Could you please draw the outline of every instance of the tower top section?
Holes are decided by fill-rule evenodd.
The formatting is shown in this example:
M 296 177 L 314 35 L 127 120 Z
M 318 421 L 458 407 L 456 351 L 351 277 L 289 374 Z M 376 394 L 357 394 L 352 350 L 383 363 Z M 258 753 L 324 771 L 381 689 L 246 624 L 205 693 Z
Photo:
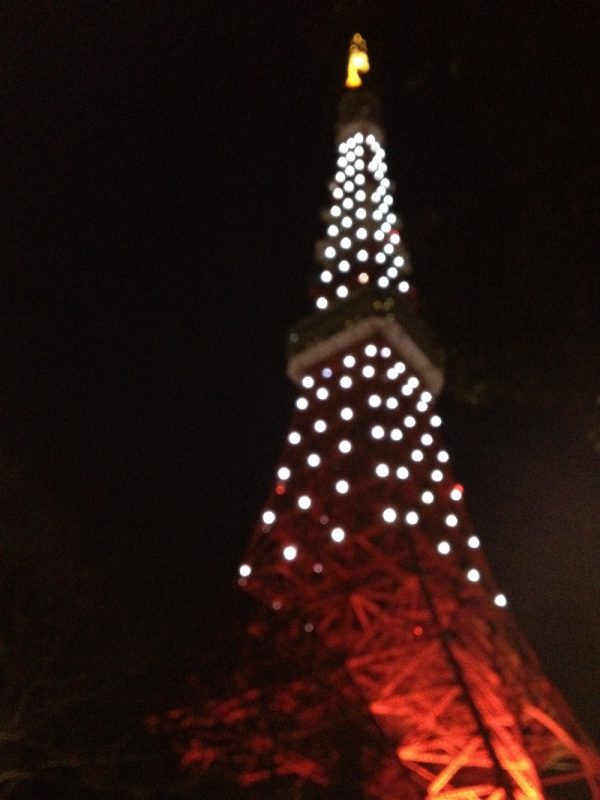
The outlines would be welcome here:
M 345 84 L 347 88 L 352 89 L 359 88 L 362 84 L 361 73 L 367 73 L 370 68 L 366 42 L 360 33 L 356 33 L 353 37 L 350 44 L 347 69 L 347 75 Z

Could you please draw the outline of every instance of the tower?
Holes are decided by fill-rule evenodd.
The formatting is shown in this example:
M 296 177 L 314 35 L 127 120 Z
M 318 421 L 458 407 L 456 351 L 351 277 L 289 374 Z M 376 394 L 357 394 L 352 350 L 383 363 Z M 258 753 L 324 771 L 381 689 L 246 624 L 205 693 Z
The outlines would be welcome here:
M 291 428 L 275 474 L 273 488 L 239 570 L 239 583 L 278 618 L 276 639 L 282 649 L 291 648 L 291 677 L 270 693 L 252 688 L 225 701 L 215 701 L 185 725 L 196 733 L 183 758 L 206 765 L 248 745 L 248 756 L 237 756 L 242 783 L 267 779 L 273 770 L 325 785 L 333 779 L 327 753 L 313 752 L 319 732 L 342 707 L 372 741 L 377 757 L 362 785 L 364 798 L 437 798 L 445 800 L 528 800 L 560 796 L 564 786 L 580 786 L 584 796 L 600 799 L 600 760 L 559 693 L 551 686 L 509 614 L 505 595 L 497 588 L 463 502 L 463 488 L 456 482 L 440 433 L 442 422 L 434 407 L 444 381 L 439 352 L 417 312 L 387 171 L 378 104 L 360 80 L 369 67 L 365 42 L 357 34 L 352 41 L 346 92 L 339 108 L 336 166 L 324 240 L 317 245 L 318 273 L 313 291 L 315 311 L 290 332 L 288 374 L 299 388 Z M 239 726 L 263 722 L 269 713 L 287 714 L 295 723 L 275 738 L 268 727 L 242 735 Z M 300 669 L 294 680 L 294 657 L 305 656 L 313 671 Z

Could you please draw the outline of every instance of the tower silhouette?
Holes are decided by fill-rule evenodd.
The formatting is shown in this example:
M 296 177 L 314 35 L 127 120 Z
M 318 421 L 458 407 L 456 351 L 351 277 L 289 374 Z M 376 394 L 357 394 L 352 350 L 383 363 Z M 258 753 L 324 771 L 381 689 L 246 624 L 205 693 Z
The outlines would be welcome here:
M 190 732 L 181 751 L 183 764 L 206 766 L 228 761 L 244 785 L 290 774 L 326 787 L 352 778 L 360 796 L 379 799 L 436 798 L 447 800 L 519 800 L 568 796 L 600 798 L 600 759 L 558 691 L 550 684 L 507 610 L 507 598 L 496 585 L 463 502 L 463 487 L 456 482 L 440 433 L 442 421 L 434 406 L 443 384 L 440 354 L 416 309 L 398 220 L 395 214 L 377 102 L 359 78 L 369 68 L 364 41 L 356 36 L 351 47 L 351 82 L 340 104 L 337 132 L 337 161 L 324 240 L 317 245 L 318 272 L 312 291 L 316 311 L 290 332 L 288 374 L 299 388 L 290 432 L 275 475 L 273 488 L 239 570 L 239 583 L 269 610 L 250 629 L 260 642 L 268 629 L 271 649 L 280 652 L 279 667 L 261 666 L 228 700 L 212 700 L 199 711 L 173 713 L 170 725 Z M 339 745 L 345 735 L 352 746 Z

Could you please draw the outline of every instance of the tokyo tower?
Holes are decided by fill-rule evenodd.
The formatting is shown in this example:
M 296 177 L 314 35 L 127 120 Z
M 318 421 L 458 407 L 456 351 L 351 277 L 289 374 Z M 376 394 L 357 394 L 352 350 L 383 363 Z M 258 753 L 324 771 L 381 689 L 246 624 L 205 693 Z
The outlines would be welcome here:
M 332 788 L 347 769 L 359 772 L 360 797 L 381 800 L 536 800 L 546 797 L 600 797 L 600 758 L 557 690 L 550 684 L 507 610 L 507 599 L 495 583 L 463 501 L 463 487 L 456 482 L 441 436 L 435 401 L 444 383 L 439 354 L 414 306 L 408 260 L 394 208 L 377 102 L 362 82 L 369 65 L 365 41 L 357 34 L 351 42 L 346 87 L 340 106 L 337 130 L 337 160 L 323 241 L 317 247 L 320 268 L 313 290 L 315 313 L 298 324 L 289 336 L 288 375 L 299 388 L 293 419 L 268 502 L 239 569 L 239 583 L 264 605 L 264 616 L 251 630 L 268 647 L 286 654 L 274 684 L 256 674 L 228 699 L 210 701 L 201 710 L 172 713 L 170 725 L 187 731 L 181 762 L 203 768 L 228 763 L 245 787 L 281 775 Z M 359 744 L 344 766 L 337 742 L 344 731 Z

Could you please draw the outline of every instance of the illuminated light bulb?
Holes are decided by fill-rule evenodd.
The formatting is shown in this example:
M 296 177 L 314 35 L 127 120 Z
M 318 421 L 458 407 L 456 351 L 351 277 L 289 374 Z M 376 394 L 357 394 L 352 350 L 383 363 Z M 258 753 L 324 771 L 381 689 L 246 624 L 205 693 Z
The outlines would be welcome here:
M 441 463 L 445 463 L 449 461 L 449 456 L 447 452 L 443 450 L 442 450 L 437 454 L 437 458 Z
M 239 573 L 241 577 L 248 577 L 251 575 L 252 569 L 248 564 L 245 563 L 240 565 L 239 569 Z
M 384 234 L 381 230 L 377 230 L 374 234 L 374 239 L 379 242 L 384 240 Z M 374 219 L 377 219 L 374 212 L 373 218 L 374 216 Z
M 346 454 L 350 452 L 352 448 L 351 442 L 348 440 L 341 440 L 338 445 L 338 449 L 343 453 Z
M 355 193 L 355 197 L 358 202 L 364 202 L 366 199 L 366 194 L 364 190 L 360 189 Z M 363 167 L 362 165 L 361 169 L 365 167 L 362 161 Z
M 333 274 L 328 270 L 326 270 L 321 273 L 320 277 L 322 282 L 325 283 L 330 283 L 333 278 Z
M 382 426 L 378 425 L 372 427 L 371 431 L 371 435 L 374 439 L 378 439 L 378 440 L 383 438 L 385 434 L 385 432 Z
M 350 264 L 347 260 L 343 260 L 339 262 L 338 267 L 339 271 L 344 272 L 348 272 L 350 269 Z
M 398 375 L 397 371 L 395 367 L 390 367 L 392 368 L 388 368 L 386 372 L 386 376 L 389 380 L 393 380 L 397 379 Z
M 316 305 L 318 309 L 323 309 L 327 308 L 328 304 L 328 301 L 326 297 L 320 296 L 316 301 Z
M 335 257 L 336 253 L 335 247 L 329 246 L 325 248 L 324 254 L 326 258 L 331 259 Z
M 297 409 L 301 410 L 305 410 L 309 407 L 309 403 L 307 399 L 303 397 L 299 397 L 296 401 L 296 405 Z
M 387 221 L 381 224 L 381 230 L 385 232 L 385 233 L 389 233 L 391 230 L 391 226 Z M 387 207 L 386 210 L 387 212 Z
M 290 444 L 294 445 L 298 444 L 301 440 L 301 436 L 298 432 L 292 431 L 288 436 L 288 440 Z
M 278 469 L 277 476 L 280 480 L 284 481 L 289 479 L 291 474 L 291 472 L 289 468 L 285 466 L 283 466 Z
M 377 210 L 375 210 L 372 215 L 373 220 L 377 222 L 381 221 L 382 216 L 380 212 Z M 381 232 L 379 232 L 378 230 L 374 235 L 377 240 L 381 241 L 383 234 L 379 237 L 376 235 Z M 375 200 L 375 195 L 371 198 Z
M 412 511 L 407 512 L 405 516 L 405 522 L 410 525 L 414 525 L 418 523 L 419 519 L 419 515 L 416 511 L 410 510 Z
M 502 593 L 498 593 L 494 598 L 494 604 L 499 607 L 501 608 L 505 608 L 506 607 L 508 602 L 506 596 Z
M 362 262 L 366 261 L 368 258 L 368 253 L 366 250 L 362 249 L 358 251 L 357 255 L 357 259 Z
M 330 534 L 331 538 L 334 542 L 338 543 L 342 542 L 345 538 L 345 532 L 341 527 L 337 527 L 332 530 Z
M 394 224 L 396 223 L 397 219 L 396 215 L 393 213 L 389 213 L 386 218 L 389 223 Z M 392 201 L 390 197 L 390 205 Z
M 381 348 L 380 354 L 382 358 L 388 358 L 391 356 L 392 352 L 390 348 L 386 346 Z
M 362 174 L 357 174 L 355 178 L 355 183 L 359 186 L 360 186 L 364 185 L 365 181 L 365 176 Z
M 423 391 L 420 396 L 420 398 L 423 402 L 428 403 L 433 399 L 432 394 L 428 391 Z
M 369 396 L 368 401 L 369 406 L 373 408 L 378 408 L 381 404 L 381 399 L 379 395 L 374 394 Z
M 359 207 L 356 211 L 356 218 L 360 220 L 364 220 L 366 217 L 366 211 L 363 207 Z M 360 238 L 365 238 L 366 234 L 366 229 L 360 229 L 365 231 L 365 236 L 361 236 Z M 358 196 L 358 191 L 357 194 Z
M 413 393 L 413 389 L 408 384 L 404 384 L 401 389 L 402 394 L 405 396 L 409 396 Z
M 393 441 L 399 441 L 403 438 L 403 434 L 400 428 L 393 428 L 390 433 L 390 436 Z
M 421 436 L 420 442 L 425 446 L 430 446 L 433 442 L 433 438 L 430 434 L 426 433 Z
M 458 485 L 457 485 L 451 490 L 450 494 L 450 498 L 455 501 L 459 501 L 462 497 L 463 491 L 462 487 Z
M 389 280 L 386 276 L 382 276 L 377 280 L 377 285 L 381 288 L 387 288 L 389 285 Z
M 380 167 L 375 171 L 374 176 L 377 180 L 381 180 L 384 176 L 384 170 Z
M 422 493 L 421 498 L 422 502 L 426 504 L 431 504 L 434 500 L 434 496 L 432 492 L 428 490 Z
M 336 482 L 335 487 L 336 491 L 341 494 L 346 494 L 349 490 L 349 484 L 346 480 L 342 479 Z
M 375 357 L 377 353 L 377 349 L 375 345 L 373 344 L 369 344 L 364 348 L 364 352 L 367 357 Z
M 313 632 L 314 628 L 314 625 L 311 623 L 306 623 L 304 626 L 304 631 L 308 633 L 309 633 Z
M 356 360 L 354 356 L 350 355 L 346 355 L 343 359 L 343 365 L 348 368 L 353 368 L 351 367 L 355 366 Z
M 388 210 L 388 206 L 383 202 L 379 207 L 379 210 L 382 215 L 385 215 Z M 388 229 L 387 231 L 385 225 L 389 229 L 389 226 L 384 222 L 381 227 L 382 231 L 389 232 L 389 231 Z
M 362 144 L 364 140 L 364 136 L 361 132 L 357 132 L 354 136 L 355 143 L 358 144 Z
M 391 410 L 398 408 L 399 403 L 396 397 L 388 397 L 386 400 L 386 407 Z
M 305 495 L 301 495 L 298 499 L 298 505 L 300 509 L 305 510 L 309 509 L 311 506 L 311 500 L 309 496 Z
M 270 525 L 274 523 L 276 518 L 276 516 L 274 512 L 270 510 L 266 510 L 262 515 L 262 519 L 265 524 Z
M 362 370 L 362 374 L 365 378 L 369 379 L 373 377 L 375 373 L 375 371 L 374 367 L 370 365 L 366 365 Z
M 384 463 L 379 463 L 375 469 L 375 473 L 378 477 L 383 478 L 388 477 L 390 470 L 388 465 Z
M 352 385 L 352 379 L 348 376 L 342 376 L 339 381 L 341 388 L 346 389 L 350 388 Z
M 428 410 L 428 404 L 421 400 L 416 404 L 416 410 L 421 413 L 422 413 Z
M 310 375 L 309 377 L 308 375 L 303 377 L 301 382 L 303 387 L 309 389 L 313 387 L 314 385 L 314 380 Z
M 317 562 L 313 564 L 313 571 L 317 574 L 321 574 L 323 571 L 323 567 L 322 563 L 318 562 Z
M 396 511 L 392 508 L 388 507 L 382 512 L 382 516 L 383 520 L 387 523 L 392 523 L 397 520 L 397 515 Z
M 343 189 L 348 193 L 349 193 L 353 192 L 355 187 L 353 182 L 349 180 L 347 180 L 344 184 Z
M 405 427 L 410 428 L 411 428 L 415 427 L 416 423 L 416 422 L 415 418 L 411 415 L 409 415 L 404 418 L 404 423 Z
M 479 581 L 481 576 L 479 571 L 475 568 L 470 568 L 467 573 L 467 579 L 471 582 L 477 582 Z
M 354 204 L 352 199 L 350 197 L 346 197 L 342 202 L 342 206 L 345 210 L 349 210 L 352 209 Z
M 327 229 L 327 234 L 330 236 L 334 237 L 338 235 L 339 231 L 338 227 L 335 225 L 329 225 Z
M 369 279 L 369 275 L 365 272 L 361 272 L 358 276 L 358 279 L 359 283 L 364 284 L 368 283 Z
M 458 519 L 456 515 L 454 514 L 448 514 L 445 518 L 445 524 L 450 527 L 456 527 L 458 523 Z
M 396 278 L 398 274 L 398 270 L 394 267 L 389 267 L 391 268 L 388 268 L 386 273 L 390 279 L 394 279 Z
M 339 183 L 341 184 L 345 181 L 346 177 L 343 171 L 338 171 L 335 176 L 335 180 Z
M 348 288 L 344 285 L 339 285 L 336 290 L 336 294 L 341 298 L 343 298 L 347 297 L 349 292 Z
M 418 462 L 422 461 L 423 459 L 423 454 L 421 450 L 417 449 L 416 449 L 411 452 L 411 457 L 413 461 Z
M 352 225 L 352 221 L 351 217 L 347 216 L 344 216 L 341 221 L 342 226 L 345 228 L 350 228 Z
M 441 482 L 443 478 L 443 473 L 438 469 L 434 469 L 431 474 L 431 479 L 435 482 Z
M 340 246 L 344 249 L 349 249 L 351 246 L 351 239 L 348 237 L 343 237 L 340 241 Z
M 472 549 L 478 549 L 480 546 L 480 542 L 479 538 L 475 535 L 470 535 L 467 541 L 467 545 Z
M 322 370 L 322 376 L 325 378 L 329 378 L 333 375 L 331 368 L 325 366 Z
M 399 361 L 394 365 L 394 367 L 398 374 L 402 374 L 406 371 L 406 366 L 403 362 Z
M 390 242 L 394 245 L 398 245 L 400 242 L 400 236 L 396 233 L 392 233 L 390 236 Z
M 396 471 L 396 477 L 401 480 L 406 480 L 409 476 L 409 470 L 404 466 L 400 466 Z
M 348 146 L 346 142 L 343 142 L 339 144 L 338 148 L 338 152 L 342 154 L 346 154 L 348 150 Z
M 403 293 L 407 293 L 409 291 L 410 287 L 407 281 L 402 281 L 398 284 L 398 288 L 399 292 Z
M 448 555 L 451 551 L 451 546 L 449 542 L 445 540 L 443 540 L 438 543 L 437 548 L 438 552 L 443 555 Z
M 343 196 L 343 191 L 341 187 L 337 187 L 333 190 L 332 194 L 334 198 L 340 200 Z
M 347 162 L 352 162 L 355 160 L 356 156 L 355 152 L 353 151 L 349 151 L 347 155 Z
M 394 251 L 394 246 L 390 243 L 386 243 L 388 244 L 385 244 L 383 249 L 385 254 L 387 255 L 391 255 Z
M 320 465 L 321 459 L 319 455 L 315 453 L 311 453 L 307 458 L 307 462 L 310 467 L 316 467 Z
M 366 138 L 366 144 L 370 146 L 372 146 L 375 141 L 376 143 L 375 136 L 372 134 L 368 134 L 368 135 Z
M 345 175 L 349 178 L 353 177 L 355 173 L 355 169 L 353 165 L 350 164 L 345 167 L 344 171 Z
M 441 418 L 437 415 L 435 415 L 431 417 L 430 421 L 430 425 L 433 427 L 437 427 L 441 426 L 442 422 Z
M 367 236 L 367 232 L 365 228 L 361 227 L 362 228 L 358 228 L 356 232 L 356 236 L 357 238 L 362 240 L 366 238 Z
M 333 217 L 337 217 L 341 215 L 341 210 L 338 205 L 333 205 L 330 211 L 330 212 Z
M 419 385 L 419 379 L 414 376 L 412 376 L 408 379 L 407 384 L 413 388 L 417 388 Z
M 319 400 L 323 400 L 327 399 L 329 395 L 329 392 L 325 387 L 321 387 L 317 390 L 316 395 Z
M 353 410 L 349 407 L 345 407 L 340 410 L 340 415 L 343 420 L 348 421 L 352 419 L 354 415 Z
M 322 433 L 326 431 L 327 427 L 327 425 L 325 421 L 321 419 L 319 419 L 315 421 L 314 426 L 313 425 L 314 429 L 317 433 Z
M 293 561 L 297 556 L 298 551 L 296 546 L 292 545 L 287 545 L 282 552 L 284 559 L 288 561 Z M 281 603 L 279 603 L 279 608 L 281 608 Z M 275 602 L 273 606 L 275 609 Z
M 337 160 L 337 166 L 343 169 L 347 164 L 348 163 L 346 158 L 342 156 Z

